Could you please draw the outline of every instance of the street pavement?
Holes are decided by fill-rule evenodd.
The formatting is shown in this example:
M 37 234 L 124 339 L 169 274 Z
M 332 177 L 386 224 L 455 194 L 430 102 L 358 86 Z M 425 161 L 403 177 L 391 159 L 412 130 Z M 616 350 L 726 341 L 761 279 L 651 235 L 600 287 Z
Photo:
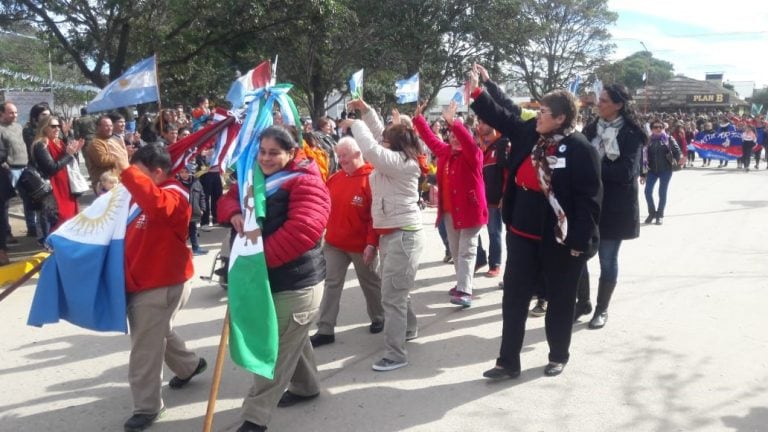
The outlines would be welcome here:
M 730 431 L 768 431 L 768 317 L 763 309 L 768 302 L 768 171 L 737 172 L 733 167 L 726 170 L 694 168 L 673 174 L 664 226 L 642 226 L 640 238 L 623 244 L 620 256 L 620 275 L 606 328 L 589 331 L 584 318 L 574 326 L 570 361 L 562 375 L 552 378 L 542 375 L 548 352 L 542 318 L 529 318 L 522 356 L 522 377 L 491 384 L 481 374 L 493 365 L 500 344 L 502 291 L 497 287 L 499 279 L 477 274 L 475 302 L 466 311 L 449 304 L 447 292 L 454 280 L 452 267 L 442 263 L 443 248 L 433 224 L 435 213 L 431 208 L 423 214 L 427 240 L 412 298 L 420 321 L 419 337 L 408 344 L 410 366 L 391 372 L 373 372 L 370 365 L 379 358 L 384 335 L 369 335 L 363 298 L 352 269 L 348 274 L 335 342 L 315 350 L 323 386 L 320 398 L 294 407 L 276 409 L 268 430 L 299 432 L 326 431 Z M 133 408 L 127 382 L 128 336 L 89 332 L 65 323 L 36 328 L 25 324 L 35 285 L 29 284 L 0 304 L 0 431 L 119 431 Z M 198 277 L 209 274 L 224 228 L 202 234 L 202 242 L 212 253 L 195 259 L 196 273 L 190 303 L 176 318 L 176 331 L 209 362 L 209 369 L 182 390 L 162 389 L 168 412 L 150 431 L 200 431 L 202 427 L 226 301 L 223 289 Z M 250 385 L 250 375 L 226 359 L 213 430 L 234 431 L 238 427 L 241 402 Z M 589 262 L 594 300 L 599 272 L 596 258 Z M 641 196 L 641 218 L 647 213 Z M 165 382 L 173 375 L 166 369 Z

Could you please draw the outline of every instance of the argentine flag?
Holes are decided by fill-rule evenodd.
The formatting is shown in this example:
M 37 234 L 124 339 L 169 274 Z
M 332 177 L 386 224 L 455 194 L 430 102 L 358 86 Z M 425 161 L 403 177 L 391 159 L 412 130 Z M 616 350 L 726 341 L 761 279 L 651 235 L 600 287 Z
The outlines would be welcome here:
M 398 98 L 397 103 L 402 104 L 406 103 L 417 102 L 419 97 L 419 73 L 417 73 L 409 78 L 396 81 L 396 90 L 395 94 Z
M 128 217 L 131 195 L 121 184 L 98 198 L 86 209 L 62 225 L 48 237 L 47 242 L 53 249 L 53 253 L 43 265 L 33 300 L 28 320 L 28 325 L 37 326 L 57 322 L 62 319 L 81 327 L 97 331 L 116 331 L 127 333 L 126 316 L 126 300 L 124 266 L 124 240 Z
M 101 90 L 97 96 L 89 103 L 86 109 L 90 113 L 160 100 L 157 82 L 155 56 L 151 56 L 132 66 L 124 74 Z

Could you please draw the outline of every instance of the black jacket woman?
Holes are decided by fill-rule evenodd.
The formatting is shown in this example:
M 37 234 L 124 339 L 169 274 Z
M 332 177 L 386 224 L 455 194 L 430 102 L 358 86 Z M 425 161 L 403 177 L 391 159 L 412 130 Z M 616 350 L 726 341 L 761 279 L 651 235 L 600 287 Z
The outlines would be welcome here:
M 662 225 L 667 198 L 667 192 L 673 171 L 672 162 L 680 160 L 681 156 L 680 148 L 674 139 L 665 133 L 663 124 L 660 120 L 656 119 L 651 122 L 651 134 L 648 145 L 643 149 L 643 173 L 641 177 L 641 184 L 645 184 L 645 196 L 649 214 L 643 223 L 648 224 L 655 218 L 656 225 Z M 659 200 L 657 207 L 654 202 L 653 193 L 657 180 L 659 184 Z
M 598 252 L 600 264 L 600 274 L 596 307 L 594 315 L 589 324 L 590 329 L 601 329 L 606 324 L 608 305 L 617 282 L 618 270 L 618 254 L 622 241 L 637 238 L 640 232 L 638 186 L 637 178 L 640 174 L 642 148 L 648 138 L 637 119 L 631 103 L 631 96 L 622 84 L 610 84 L 600 93 L 597 108 L 600 116 L 584 128 L 583 133 L 598 151 L 600 158 L 603 189 L 603 203 L 599 226 L 600 242 Z M 589 276 L 586 266 L 579 289 L 575 318 L 590 313 L 592 309 L 589 290 Z
M 510 171 L 502 203 L 502 218 L 507 227 L 507 260 L 504 277 L 503 324 L 501 348 L 495 367 L 485 372 L 484 377 L 495 379 L 519 376 L 521 369 L 520 357 L 529 305 L 533 291 L 542 282 L 549 303 L 545 320 L 547 340 L 550 348 L 549 361 L 543 372 L 548 376 L 561 374 L 569 358 L 569 348 L 578 281 L 587 258 L 596 252 L 598 244 L 598 225 L 602 196 L 598 153 L 582 134 L 573 131 L 576 109 L 574 96 L 563 90 L 552 91 L 543 97 L 538 117 L 524 122 L 519 116 L 519 111 L 506 109 L 478 86 L 477 73 L 473 70 L 471 77 L 474 101 L 471 107 L 484 122 L 509 137 L 512 144 L 508 158 Z

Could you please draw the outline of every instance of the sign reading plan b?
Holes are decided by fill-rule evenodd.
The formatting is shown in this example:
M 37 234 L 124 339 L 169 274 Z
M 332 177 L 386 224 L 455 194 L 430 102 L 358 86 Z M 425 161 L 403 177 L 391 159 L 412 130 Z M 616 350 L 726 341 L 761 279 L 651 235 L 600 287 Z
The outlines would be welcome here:
M 729 93 L 712 93 L 710 94 L 691 94 L 687 95 L 687 102 L 694 104 L 725 104 L 729 103 Z

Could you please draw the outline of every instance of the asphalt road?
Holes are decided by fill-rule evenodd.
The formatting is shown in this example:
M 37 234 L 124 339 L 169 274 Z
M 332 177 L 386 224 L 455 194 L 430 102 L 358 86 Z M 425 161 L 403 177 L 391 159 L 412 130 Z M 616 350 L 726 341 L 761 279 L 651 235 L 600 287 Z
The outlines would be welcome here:
M 480 374 L 492 365 L 498 352 L 501 323 L 499 279 L 476 278 L 476 302 L 465 311 L 449 304 L 447 291 L 453 284 L 453 268 L 442 263 L 443 249 L 433 225 L 434 210 L 425 211 L 424 224 L 428 238 L 413 299 L 420 321 L 420 337 L 409 344 L 409 367 L 385 373 L 371 371 L 371 364 L 379 358 L 383 335 L 369 335 L 362 294 L 350 269 L 334 344 L 318 348 L 316 353 L 324 388 L 320 397 L 303 405 L 276 410 L 269 431 L 382 431 L 768 431 L 768 316 L 762 308 L 768 303 L 768 171 L 737 172 L 733 167 L 726 170 L 696 168 L 673 175 L 664 226 L 642 226 L 641 238 L 623 244 L 620 256 L 620 275 L 607 326 L 599 331 L 588 330 L 584 319 L 574 327 L 570 362 L 561 377 L 543 377 L 548 352 L 541 318 L 529 318 L 522 358 L 523 372 L 519 379 L 489 384 Z M 88 332 L 66 323 L 37 328 L 24 325 L 35 285 L 28 285 L 0 304 L 0 431 L 120 431 L 133 406 L 127 384 L 128 336 Z M 225 309 L 225 291 L 198 278 L 211 270 L 214 252 L 194 259 L 197 271 L 191 301 L 175 320 L 178 333 L 213 364 Z M 168 413 L 151 431 L 201 431 L 212 377 L 211 368 L 180 392 L 163 387 Z M 226 359 L 214 426 L 216 431 L 234 431 L 240 423 L 239 408 L 250 384 L 250 376 Z M 225 230 L 203 233 L 203 243 L 215 250 Z M 599 271 L 595 259 L 590 262 L 594 299 Z M 165 381 L 173 375 L 166 369 Z

